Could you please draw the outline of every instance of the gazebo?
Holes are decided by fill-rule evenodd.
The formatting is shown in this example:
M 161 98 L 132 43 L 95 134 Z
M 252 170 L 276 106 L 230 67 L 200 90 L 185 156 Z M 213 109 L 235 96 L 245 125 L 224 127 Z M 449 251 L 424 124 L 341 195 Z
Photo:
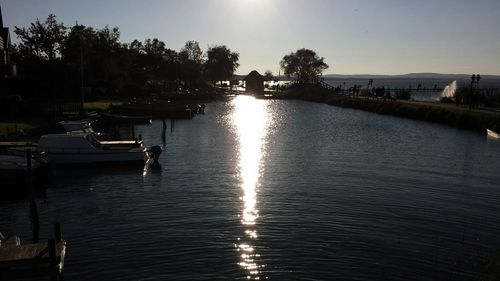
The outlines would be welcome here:
M 247 93 L 262 94 L 264 91 L 264 77 L 255 70 L 253 70 L 244 78 L 245 86 L 245 90 Z

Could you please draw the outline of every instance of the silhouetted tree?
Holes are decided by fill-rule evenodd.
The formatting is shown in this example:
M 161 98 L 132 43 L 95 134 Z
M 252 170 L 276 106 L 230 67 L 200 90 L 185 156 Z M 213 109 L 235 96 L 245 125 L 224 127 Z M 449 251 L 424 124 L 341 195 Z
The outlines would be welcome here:
M 107 27 L 97 30 L 91 27 L 87 27 L 82 25 L 76 25 L 71 28 L 64 50 L 63 55 L 64 61 L 76 71 L 83 63 L 85 75 L 85 86 L 103 89 L 108 95 L 119 96 L 123 91 L 127 91 L 126 87 L 133 78 L 130 71 L 132 61 L 128 48 L 119 41 L 120 33 L 117 27 L 111 28 Z
M 128 45 L 128 49 L 132 51 L 137 53 L 138 54 L 143 54 L 144 52 L 144 48 L 143 43 L 135 39 Z
M 329 66 L 324 62 L 324 58 L 318 56 L 314 51 L 307 49 L 303 48 L 289 54 L 283 57 L 282 61 L 280 63 L 281 67 L 284 71 L 284 74 L 289 77 L 293 77 L 297 82 L 302 83 L 318 82 L 319 78 L 324 70 L 326 70 Z
M 207 60 L 205 64 L 205 68 L 210 81 L 215 84 L 214 82 L 217 81 L 229 80 L 233 75 L 238 66 L 239 54 L 235 52 L 230 52 L 232 51 L 223 45 L 221 46 L 213 46 L 208 48 L 207 55 Z
M 66 38 L 66 28 L 62 23 L 58 23 L 54 15 L 49 15 L 45 21 L 41 22 L 38 19 L 27 28 L 23 28 L 15 27 L 15 33 L 19 40 L 16 49 L 17 62 L 19 74 L 19 79 L 16 83 L 16 88 L 14 91 L 25 94 L 26 96 L 49 97 L 55 100 L 62 94 L 66 92 L 66 81 L 68 77 L 68 73 L 66 67 L 60 60 L 62 48 Z
M 179 78 L 192 86 L 200 81 L 202 77 L 203 56 L 203 52 L 199 46 L 199 43 L 196 41 L 187 41 L 184 46 L 181 50 L 178 55 L 179 67 Z
M 267 81 L 273 81 L 274 77 L 272 72 L 270 70 L 266 70 L 264 76 L 264 80 Z
M 87 90 L 95 91 L 97 95 L 120 96 L 136 95 L 141 93 L 149 80 L 162 81 L 164 86 L 173 86 L 177 88 L 179 80 L 190 86 L 198 86 L 206 80 L 224 80 L 230 78 L 238 66 L 239 53 L 232 52 L 225 46 L 215 46 L 208 49 L 208 60 L 206 64 L 204 54 L 197 41 L 187 41 L 179 53 L 167 48 L 166 44 L 157 38 L 147 39 L 143 42 L 135 40 L 127 44 L 120 43 L 120 29 L 107 27 L 100 29 L 77 24 L 68 29 L 56 20 L 56 16 L 50 15 L 42 23 L 38 19 L 27 28 L 15 28 L 15 32 L 19 38 L 15 54 L 20 79 L 15 83 L 19 86 L 18 92 L 40 97 L 51 97 L 57 102 L 74 94 L 72 98 L 80 97 L 79 92 L 82 81 Z M 204 80 L 205 71 L 208 75 Z
M 57 22 L 55 15 L 50 14 L 42 24 L 38 19 L 28 28 L 20 28 L 16 26 L 14 31 L 19 39 L 18 49 L 21 56 L 31 56 L 52 61 L 60 56 L 66 36 L 66 28 L 63 23 Z
M 165 43 L 161 41 L 156 38 L 152 39 L 147 39 L 145 40 L 143 49 L 146 54 L 153 55 L 162 56 L 164 55 L 166 51 L 166 47 Z
M 148 80 L 175 80 L 175 72 L 177 55 L 175 51 L 166 48 L 166 44 L 155 37 L 154 39 L 146 39 L 144 44 L 136 40 L 131 43 L 129 49 L 134 52 L 134 66 L 137 71 L 143 71 Z

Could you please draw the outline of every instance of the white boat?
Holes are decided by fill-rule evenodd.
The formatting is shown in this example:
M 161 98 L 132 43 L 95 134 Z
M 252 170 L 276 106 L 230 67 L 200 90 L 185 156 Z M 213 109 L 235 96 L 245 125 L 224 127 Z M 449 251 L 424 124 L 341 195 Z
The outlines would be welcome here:
M 487 136 L 495 139 L 500 139 L 500 134 L 497 133 L 489 129 L 487 129 Z
M 145 147 L 142 141 L 98 141 L 93 133 L 77 133 L 73 132 L 65 134 L 51 134 L 42 136 L 39 141 L 37 151 L 44 153 L 44 157 L 49 163 L 58 164 L 79 164 L 102 163 L 130 163 L 132 162 L 143 163 L 147 162 L 150 157 L 154 157 L 156 161 L 161 153 L 161 148 L 155 148 L 149 149 Z

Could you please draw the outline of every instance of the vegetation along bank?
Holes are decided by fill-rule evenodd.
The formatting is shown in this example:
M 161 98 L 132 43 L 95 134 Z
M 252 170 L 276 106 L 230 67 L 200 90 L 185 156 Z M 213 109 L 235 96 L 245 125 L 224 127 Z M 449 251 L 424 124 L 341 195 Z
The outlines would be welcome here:
M 363 110 L 376 113 L 438 123 L 465 129 L 476 131 L 483 134 L 489 129 L 496 131 L 500 131 L 500 112 L 480 109 L 471 109 L 468 107 L 458 107 L 454 105 L 430 102 L 397 101 L 399 100 L 365 97 L 351 97 L 333 94 L 319 84 L 311 84 L 307 85 L 295 85 L 291 87 L 286 95 L 289 98 L 309 101 L 326 103 L 330 105 Z

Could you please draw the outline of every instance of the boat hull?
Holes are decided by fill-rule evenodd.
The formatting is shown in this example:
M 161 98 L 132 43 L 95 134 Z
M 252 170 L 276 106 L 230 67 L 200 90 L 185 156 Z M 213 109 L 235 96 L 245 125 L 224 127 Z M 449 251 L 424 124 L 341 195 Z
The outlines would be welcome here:
M 113 164 L 119 163 L 121 164 L 144 163 L 147 161 L 148 157 L 147 153 L 143 151 L 132 152 L 130 151 L 118 152 L 114 151 L 109 153 L 103 152 L 77 153 L 67 153 L 69 152 L 61 153 L 49 152 L 45 154 L 45 157 L 49 163 L 58 165 L 63 164 Z

